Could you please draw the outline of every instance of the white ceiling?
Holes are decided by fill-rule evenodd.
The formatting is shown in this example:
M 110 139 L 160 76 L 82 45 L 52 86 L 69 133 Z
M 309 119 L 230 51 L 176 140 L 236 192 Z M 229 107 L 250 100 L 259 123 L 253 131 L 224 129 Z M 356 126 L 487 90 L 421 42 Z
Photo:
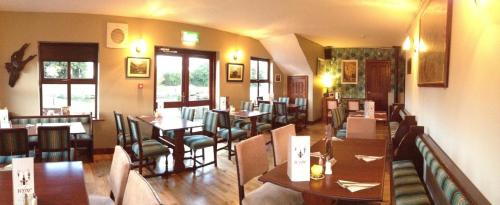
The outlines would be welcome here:
M 400 45 L 406 35 L 405 33 L 418 10 L 421 0 L 0 0 L 0 10 L 15 11 L 58 12 L 99 14 L 160 19 L 195 24 L 249 36 L 259 39 L 288 34 L 297 33 L 324 46 L 345 47 L 374 47 Z

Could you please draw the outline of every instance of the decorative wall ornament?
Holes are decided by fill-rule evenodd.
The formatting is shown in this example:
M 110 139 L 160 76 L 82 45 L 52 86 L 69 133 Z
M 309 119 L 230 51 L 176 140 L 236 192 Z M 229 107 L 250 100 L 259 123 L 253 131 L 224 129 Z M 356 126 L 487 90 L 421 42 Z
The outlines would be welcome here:
M 126 77 L 129 78 L 149 78 L 150 76 L 150 65 L 151 59 L 149 58 L 132 57 L 128 57 L 126 60 Z
M 244 68 L 244 64 L 231 63 L 227 63 L 227 67 L 226 65 L 227 70 L 225 71 L 227 71 L 226 76 L 227 74 L 227 82 L 243 82 Z
M 448 87 L 449 58 L 450 54 L 450 50 L 452 15 L 452 10 L 453 0 L 435 0 L 430 2 L 423 12 L 420 18 L 420 29 L 419 33 L 420 39 L 418 47 L 419 54 L 418 65 L 419 63 L 418 76 L 418 86 L 423 87 Z
M 357 84 L 358 82 L 358 60 L 342 60 L 341 71 L 341 84 Z
M 23 60 L 26 48 L 30 45 L 26 42 L 22 47 L 11 55 L 11 62 L 5 63 L 6 68 L 9 74 L 9 85 L 10 87 L 14 87 L 16 83 L 20 76 L 21 72 L 24 68 L 27 63 L 37 56 L 38 55 L 32 55 L 27 58 L 27 59 Z
M 282 77 L 281 74 L 276 74 L 275 77 L 275 82 L 281 82 Z
M 127 47 L 128 37 L 128 24 L 118 23 L 107 23 L 107 37 L 106 35 L 107 43 L 107 47 L 110 48 L 125 48 Z

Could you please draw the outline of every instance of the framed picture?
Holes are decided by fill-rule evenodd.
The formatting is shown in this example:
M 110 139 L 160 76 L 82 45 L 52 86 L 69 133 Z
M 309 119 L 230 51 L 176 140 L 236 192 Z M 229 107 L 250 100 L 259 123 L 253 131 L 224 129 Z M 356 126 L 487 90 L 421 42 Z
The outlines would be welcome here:
M 110 48 L 126 48 L 128 40 L 127 41 L 128 35 L 128 24 L 116 23 L 107 23 L 107 37 L 106 35 L 107 43 L 107 47 Z
M 358 82 L 358 60 L 342 60 L 341 63 L 341 84 L 357 84 Z
M 282 77 L 281 74 L 276 74 L 275 77 L 275 82 L 281 82 Z
M 418 67 L 418 87 L 448 87 L 449 58 L 450 54 L 450 48 L 453 0 L 432 0 L 428 5 L 423 12 L 420 18 L 420 24 L 418 53 Z
M 149 78 L 150 76 L 150 63 L 151 59 L 149 58 L 132 57 L 128 57 L 126 60 L 126 77 L 129 78 Z
M 244 64 L 228 63 L 227 64 L 227 82 L 243 82 L 244 70 Z

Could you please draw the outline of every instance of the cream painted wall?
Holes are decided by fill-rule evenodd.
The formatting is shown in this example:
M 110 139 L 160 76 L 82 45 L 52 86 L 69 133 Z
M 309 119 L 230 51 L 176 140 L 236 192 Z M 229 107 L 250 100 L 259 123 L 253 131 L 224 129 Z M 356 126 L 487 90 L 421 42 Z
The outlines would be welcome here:
M 500 3 L 493 1 L 480 1 L 478 6 L 472 0 L 468 1 L 454 1 L 451 46 L 449 88 L 423 88 L 417 86 L 418 60 L 418 54 L 407 54 L 413 58 L 412 73 L 406 77 L 406 94 L 405 98 L 406 108 L 412 113 L 416 115 L 419 124 L 425 126 L 425 131 L 430 134 L 440 146 L 489 200 L 493 204 L 500 204 L 500 196 L 497 192 L 500 188 L 500 165 L 498 157 L 500 153 L 500 110 L 497 105 L 500 100 L 500 92 L 496 89 L 500 88 L 500 70 L 498 66 L 498 48 L 500 48 Z M 416 21 L 412 26 L 409 32 L 414 38 L 418 40 L 418 26 Z
M 31 43 L 25 55 L 37 53 L 37 46 L 39 41 L 71 42 L 99 42 L 99 106 L 101 118 L 105 121 L 95 122 L 95 148 L 112 147 L 115 143 L 115 128 L 112 116 L 113 110 L 121 111 L 127 115 L 147 114 L 152 112 L 153 104 L 154 81 L 153 77 L 146 79 L 125 79 L 125 57 L 133 55 L 129 49 L 111 49 L 106 47 L 106 22 L 128 23 L 129 28 L 129 40 L 135 40 L 142 37 L 147 42 L 147 50 L 143 56 L 152 58 L 152 64 L 154 69 L 154 45 L 212 51 L 217 52 L 220 71 L 220 95 L 229 96 L 231 102 L 239 105 L 239 101 L 249 99 L 249 62 L 251 56 L 270 59 L 271 57 L 258 40 L 204 27 L 172 22 L 112 16 L 77 14 L 34 13 L 0 12 L 0 28 L 4 28 L 0 33 L 0 62 L 6 62 L 10 59 L 10 55 L 24 43 Z M 34 115 L 39 114 L 38 58 L 36 58 L 25 67 L 20 79 L 14 88 L 7 87 L 7 73 L 5 69 L 0 69 L 0 101 L 13 112 L 19 115 Z M 226 83 L 226 63 L 232 61 L 230 55 L 235 49 L 240 49 L 244 56 L 237 62 L 245 64 L 244 83 Z M 200 33 L 200 42 L 195 47 L 188 47 L 181 44 L 181 30 L 195 31 Z M 137 89 L 137 83 L 144 83 L 144 90 Z M 277 90 L 282 89 L 278 85 Z

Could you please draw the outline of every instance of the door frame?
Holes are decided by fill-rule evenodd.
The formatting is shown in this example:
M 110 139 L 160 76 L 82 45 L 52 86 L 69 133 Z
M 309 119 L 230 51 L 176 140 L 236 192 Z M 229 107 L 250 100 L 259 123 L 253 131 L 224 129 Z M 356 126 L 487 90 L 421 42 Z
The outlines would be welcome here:
M 155 46 L 154 57 L 154 77 L 153 110 L 156 110 L 157 106 L 157 69 L 157 55 L 162 54 L 166 55 L 179 56 L 189 55 L 194 57 L 199 56 L 204 58 L 208 56 L 209 61 L 211 61 L 209 69 L 209 109 L 213 109 L 215 105 L 215 91 L 216 69 L 216 57 L 217 53 L 213 51 L 205 51 L 189 49 L 168 47 L 169 46 Z M 189 102 L 189 81 L 183 79 L 182 84 L 183 90 L 185 89 L 186 94 L 183 98 L 181 102 L 174 102 L 174 106 L 164 106 L 165 108 L 170 107 L 193 106 L 204 106 L 206 101 L 198 101 Z M 183 58 L 183 65 L 183 69 L 182 73 L 183 77 L 188 74 L 188 70 L 184 68 L 184 66 L 188 65 L 188 58 Z
M 368 76 L 367 74 L 368 66 L 367 66 L 369 62 L 384 62 L 389 64 L 390 65 L 389 70 L 389 75 L 387 76 L 389 80 L 387 88 L 388 88 L 386 95 L 386 98 L 388 106 L 389 106 L 389 95 L 388 95 L 391 90 L 391 77 L 392 73 L 391 72 L 393 66 L 391 60 L 384 60 L 372 59 L 368 59 L 366 60 L 365 61 L 365 100 L 370 100 L 368 97 Z M 388 109 L 387 107 L 386 109 Z
M 295 75 L 293 76 L 287 76 L 287 96 L 290 97 L 290 92 L 289 94 L 290 90 L 289 88 L 290 84 L 290 79 L 296 77 L 305 77 L 306 87 L 306 94 L 305 98 L 309 99 L 309 83 L 308 85 L 309 81 L 309 76 L 307 75 Z M 295 103 L 295 99 L 293 99 L 294 104 Z

